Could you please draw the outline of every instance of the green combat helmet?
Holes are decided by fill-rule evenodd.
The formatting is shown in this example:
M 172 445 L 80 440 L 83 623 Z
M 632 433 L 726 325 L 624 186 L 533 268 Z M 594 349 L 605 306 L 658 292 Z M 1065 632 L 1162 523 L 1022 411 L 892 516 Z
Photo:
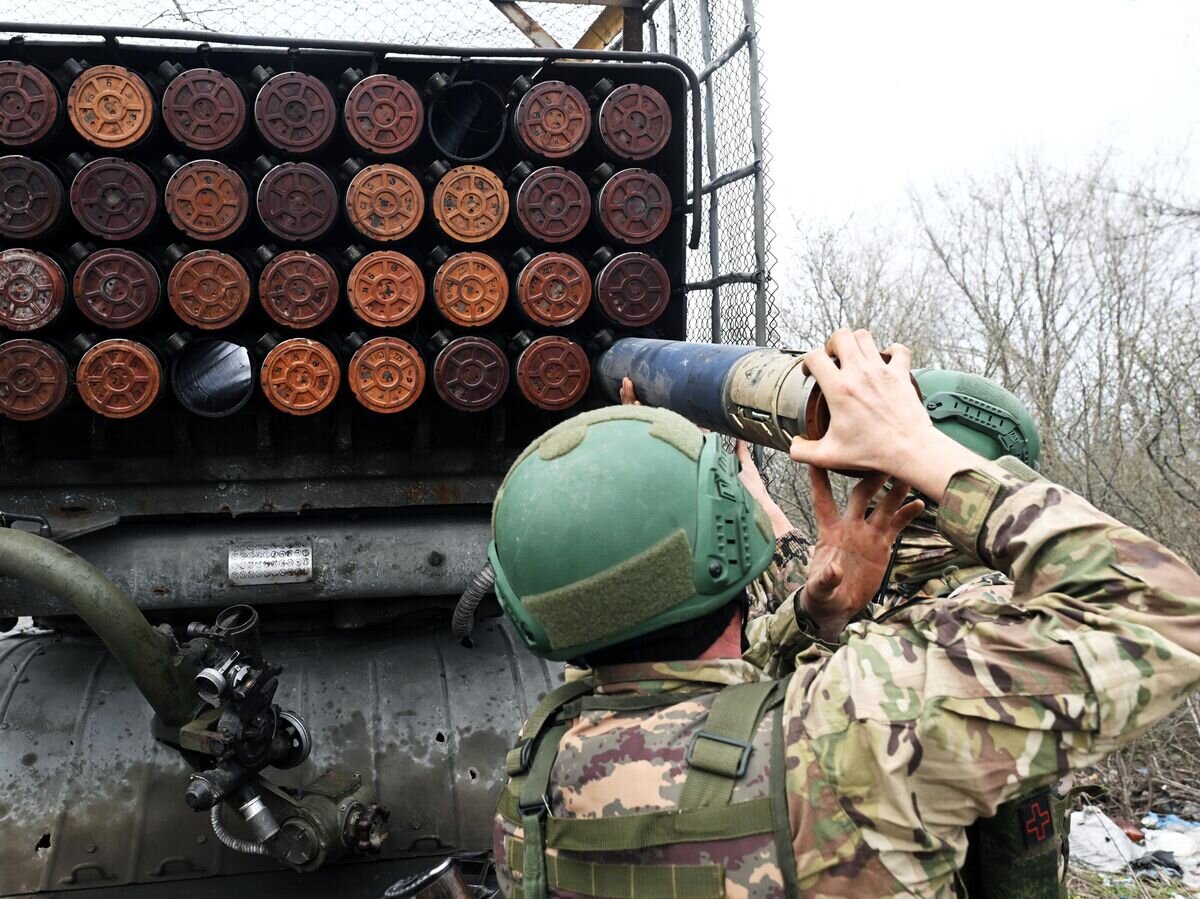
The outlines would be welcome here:
M 731 600 L 770 564 L 774 543 L 768 519 L 738 479 L 736 459 L 724 449 L 717 435 L 707 435 L 675 412 L 641 406 L 618 406 L 580 414 L 554 427 L 532 443 L 515 462 L 501 486 L 493 510 L 493 541 L 488 549 L 500 603 L 533 653 L 554 660 L 567 660 L 708 614 Z
M 928 413 L 936 428 L 958 443 L 993 461 L 1005 455 L 1013 456 L 1033 469 L 1037 469 L 1040 453 L 1040 439 L 1035 423 L 1022 403 L 1010 392 L 987 378 L 959 371 L 924 368 L 913 371 Z

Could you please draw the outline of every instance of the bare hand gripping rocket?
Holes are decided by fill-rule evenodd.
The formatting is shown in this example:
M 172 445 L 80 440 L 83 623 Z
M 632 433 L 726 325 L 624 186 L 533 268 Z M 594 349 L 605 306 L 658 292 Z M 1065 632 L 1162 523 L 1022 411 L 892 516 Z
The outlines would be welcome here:
M 786 451 L 796 435 L 816 440 L 828 430 L 829 408 L 815 380 L 803 367 L 803 352 L 754 347 L 720 345 L 640 338 L 625 338 L 617 341 L 598 358 L 593 370 L 608 398 L 617 402 L 623 377 L 632 378 L 639 400 L 648 405 L 670 409 L 711 430 Z

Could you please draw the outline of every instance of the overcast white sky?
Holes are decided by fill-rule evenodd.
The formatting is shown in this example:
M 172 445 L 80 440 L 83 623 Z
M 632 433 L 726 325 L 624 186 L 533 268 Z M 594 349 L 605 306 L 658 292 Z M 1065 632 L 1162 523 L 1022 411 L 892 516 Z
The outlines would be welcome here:
M 1187 145 L 1193 171 L 1200 177 L 1200 0 L 780 0 L 758 0 L 768 97 L 778 230 L 785 232 L 792 212 L 840 221 L 886 214 L 905 202 L 909 185 L 919 189 L 966 172 L 986 173 L 1009 157 L 1037 150 L 1047 161 L 1078 165 L 1103 146 L 1114 147 L 1122 164 L 1137 167 L 1158 154 L 1174 156 Z

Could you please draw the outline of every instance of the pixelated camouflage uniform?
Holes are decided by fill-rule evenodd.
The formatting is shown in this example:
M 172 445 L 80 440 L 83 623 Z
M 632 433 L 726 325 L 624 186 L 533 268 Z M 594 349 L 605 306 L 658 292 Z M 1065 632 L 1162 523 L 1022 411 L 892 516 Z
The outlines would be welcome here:
M 883 622 L 863 620 L 847 626 L 836 649 L 799 636 L 793 640 L 795 673 L 787 683 L 780 734 L 764 724 L 755 732 L 749 770 L 735 785 L 732 802 L 783 802 L 789 832 L 784 839 L 762 833 L 714 842 L 673 842 L 620 851 L 555 838 L 556 826 L 569 833 L 575 822 L 628 817 L 649 825 L 678 809 L 689 741 L 706 724 L 705 711 L 718 684 L 759 682 L 763 669 L 742 659 L 598 668 L 594 689 L 569 716 L 548 775 L 545 865 L 577 874 L 590 870 L 603 890 L 549 885 L 552 896 L 854 896 L 950 896 L 966 851 L 966 827 L 978 817 L 992 816 L 1000 804 L 1094 762 L 1135 738 L 1176 707 L 1200 682 L 1200 578 L 1168 549 L 1105 515 L 1062 487 L 983 461 L 952 479 L 938 511 L 938 529 L 960 550 L 1013 577 L 1015 602 L 986 588 L 896 607 Z M 503 795 L 495 833 L 496 858 L 506 894 L 523 896 L 523 820 L 514 812 L 517 777 Z M 675 870 L 664 879 L 637 872 L 674 865 L 687 889 L 675 889 Z M 637 704 L 664 693 L 679 696 L 676 704 L 639 709 Z M 611 710 L 586 707 L 589 700 L 627 705 Z M 782 781 L 783 797 L 771 797 L 771 781 Z

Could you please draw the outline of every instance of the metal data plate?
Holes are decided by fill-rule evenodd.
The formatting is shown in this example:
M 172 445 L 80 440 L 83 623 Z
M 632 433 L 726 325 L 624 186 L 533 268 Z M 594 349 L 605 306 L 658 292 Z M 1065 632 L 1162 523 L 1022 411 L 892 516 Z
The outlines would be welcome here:
M 228 558 L 228 575 L 230 582 L 236 585 L 256 585 L 311 581 L 313 577 L 313 556 L 311 544 L 247 544 L 230 546 Z

